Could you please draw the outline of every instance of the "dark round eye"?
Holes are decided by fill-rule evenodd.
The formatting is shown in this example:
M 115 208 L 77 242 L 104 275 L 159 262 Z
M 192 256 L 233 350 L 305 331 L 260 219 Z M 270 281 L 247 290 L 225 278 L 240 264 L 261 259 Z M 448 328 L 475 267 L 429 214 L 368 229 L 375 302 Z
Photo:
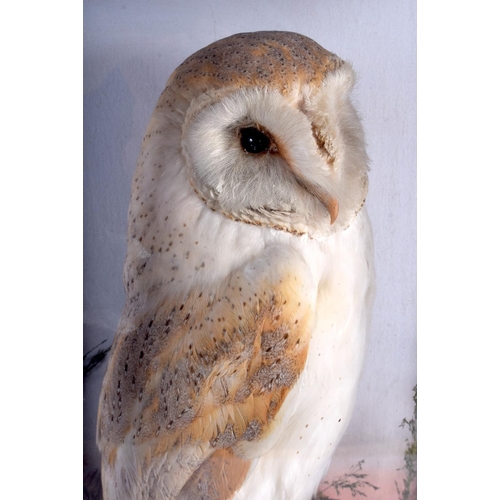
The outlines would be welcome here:
M 271 142 L 268 136 L 264 133 L 254 127 L 248 127 L 240 130 L 240 139 L 241 145 L 244 150 L 249 153 L 256 154 L 262 153 L 268 150 L 270 146 Z

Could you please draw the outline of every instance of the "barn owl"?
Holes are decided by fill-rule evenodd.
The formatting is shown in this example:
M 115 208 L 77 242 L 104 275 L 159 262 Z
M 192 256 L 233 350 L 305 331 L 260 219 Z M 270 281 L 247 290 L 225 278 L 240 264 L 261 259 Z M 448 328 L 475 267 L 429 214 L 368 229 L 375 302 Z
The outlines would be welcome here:
M 371 228 L 363 205 L 367 194 L 368 163 L 361 123 L 349 99 L 355 76 L 351 66 L 307 37 L 290 32 L 259 32 L 234 35 L 216 42 L 190 56 L 174 71 L 157 103 L 145 135 L 132 186 L 124 279 L 126 303 L 118 328 L 100 395 L 97 440 L 101 454 L 104 499 L 309 500 L 313 497 L 350 418 L 361 367 L 370 312 L 373 277 Z

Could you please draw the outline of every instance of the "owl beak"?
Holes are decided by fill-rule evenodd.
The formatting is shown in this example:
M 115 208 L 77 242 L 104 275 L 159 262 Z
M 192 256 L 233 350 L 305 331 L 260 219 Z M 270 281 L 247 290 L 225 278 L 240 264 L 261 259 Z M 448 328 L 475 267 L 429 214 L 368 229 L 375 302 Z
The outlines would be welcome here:
M 339 203 L 337 199 L 331 194 L 326 191 L 322 188 L 316 185 L 302 181 L 302 184 L 305 188 L 310 193 L 319 200 L 328 212 L 330 216 L 330 226 L 336 221 L 339 213 Z
M 330 198 L 328 201 L 327 207 L 328 211 L 330 214 L 330 225 L 331 225 L 336 221 L 339 214 L 339 202 L 334 198 Z
M 277 140 L 280 153 L 287 163 L 290 169 L 298 181 L 308 192 L 314 196 L 321 202 L 328 212 L 330 216 L 330 226 L 334 223 L 338 216 L 339 212 L 339 204 L 337 199 L 330 193 L 323 188 L 320 183 L 324 183 L 324 178 L 318 179 L 311 179 L 310 175 L 305 173 L 298 168 L 296 163 L 291 156 L 286 148 L 284 148 Z
M 338 216 L 339 210 L 339 205 L 338 200 L 329 194 L 324 192 L 318 192 L 314 194 L 319 200 L 326 208 L 330 215 L 330 226 L 334 223 Z
M 319 187 L 313 186 L 309 186 L 308 190 L 312 194 L 321 202 L 328 212 L 330 216 L 330 226 L 334 223 L 338 216 L 339 210 L 339 205 L 338 201 L 332 194 L 328 193 Z

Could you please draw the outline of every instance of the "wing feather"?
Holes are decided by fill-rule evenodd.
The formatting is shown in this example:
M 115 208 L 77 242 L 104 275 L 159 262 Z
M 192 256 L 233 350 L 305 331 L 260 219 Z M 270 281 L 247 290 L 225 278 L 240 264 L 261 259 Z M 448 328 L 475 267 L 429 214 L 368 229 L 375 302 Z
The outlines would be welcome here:
M 153 492 L 160 492 L 166 498 L 192 498 L 193 488 L 206 491 L 206 498 L 229 498 L 248 473 L 250 453 L 244 443 L 259 443 L 278 428 L 280 407 L 304 367 L 310 335 L 315 322 L 315 291 L 309 271 L 298 254 L 290 250 L 284 256 L 281 250 L 273 261 L 257 260 L 234 272 L 221 284 L 211 290 L 194 289 L 187 297 L 167 297 L 157 309 L 144 315 L 135 329 L 118 333 L 101 395 L 98 438 L 103 455 L 103 470 L 107 471 L 108 498 L 156 498 Z M 213 478 L 213 470 L 219 474 L 222 466 L 228 479 L 224 488 Z M 208 302 L 199 299 L 208 295 L 212 298 Z

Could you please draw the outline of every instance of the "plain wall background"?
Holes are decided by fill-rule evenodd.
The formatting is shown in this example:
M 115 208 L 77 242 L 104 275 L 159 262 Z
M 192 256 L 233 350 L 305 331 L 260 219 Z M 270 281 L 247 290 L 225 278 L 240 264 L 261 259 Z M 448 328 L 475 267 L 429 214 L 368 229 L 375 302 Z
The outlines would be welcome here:
M 393 480 L 401 476 L 396 469 L 404 466 L 403 457 L 408 431 L 399 427 L 403 418 L 410 418 L 413 412 L 412 389 L 416 382 L 416 2 L 392 0 L 367 1 L 359 0 L 262 1 L 145 1 L 85 0 L 84 5 L 84 353 L 106 338 L 110 346 L 124 302 L 121 274 L 126 251 L 127 213 L 131 182 L 143 135 L 156 102 L 171 72 L 190 54 L 216 40 L 238 32 L 265 30 L 296 31 L 312 38 L 326 48 L 352 63 L 358 76 L 355 99 L 364 124 L 371 163 L 370 188 L 367 204 L 374 230 L 377 277 L 377 292 L 365 366 L 353 420 L 339 449 L 332 471 L 341 472 L 362 458 L 371 482 L 383 488 L 376 493 L 367 490 L 368 498 L 397 498 Z M 84 388 L 84 454 L 88 467 L 97 467 L 99 458 L 94 442 L 98 395 L 105 366 L 104 362 L 86 378 Z

